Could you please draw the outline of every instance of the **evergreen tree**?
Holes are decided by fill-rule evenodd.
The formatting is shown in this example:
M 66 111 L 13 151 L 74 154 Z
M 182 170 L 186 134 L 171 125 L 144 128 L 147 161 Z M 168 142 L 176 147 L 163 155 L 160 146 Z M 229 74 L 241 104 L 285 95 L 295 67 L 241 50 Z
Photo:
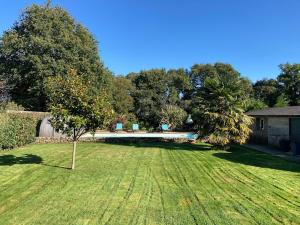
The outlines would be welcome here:
M 251 132 L 250 126 L 252 122 L 251 118 L 244 114 L 243 103 L 250 97 L 245 88 L 245 79 L 241 77 L 239 73 L 229 64 L 216 63 L 215 65 L 205 66 L 210 68 L 214 71 L 213 75 L 202 73 L 204 78 L 198 86 L 194 85 L 193 106 L 193 119 L 202 136 L 208 136 L 210 143 L 224 146 L 232 142 L 241 144 L 245 143 Z

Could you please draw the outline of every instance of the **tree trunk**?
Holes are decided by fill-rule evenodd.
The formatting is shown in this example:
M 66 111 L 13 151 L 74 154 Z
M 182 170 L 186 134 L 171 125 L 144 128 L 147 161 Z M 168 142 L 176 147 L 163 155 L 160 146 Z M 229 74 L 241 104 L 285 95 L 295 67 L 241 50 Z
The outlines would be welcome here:
M 76 146 L 77 142 L 75 141 L 73 141 L 73 146 L 72 161 L 72 165 L 71 169 L 74 170 L 75 168 L 75 164 L 76 150 Z

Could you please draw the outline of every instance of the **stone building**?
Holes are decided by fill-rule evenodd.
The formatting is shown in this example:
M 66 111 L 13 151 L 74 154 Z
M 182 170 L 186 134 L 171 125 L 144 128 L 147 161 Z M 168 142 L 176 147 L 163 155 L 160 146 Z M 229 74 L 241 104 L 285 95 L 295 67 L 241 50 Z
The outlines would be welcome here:
M 291 143 L 300 142 L 300 106 L 289 106 L 285 107 L 268 108 L 260 110 L 251 111 L 246 114 L 254 118 L 253 131 L 251 138 L 254 142 L 271 145 L 279 147 L 281 141 L 288 141 Z

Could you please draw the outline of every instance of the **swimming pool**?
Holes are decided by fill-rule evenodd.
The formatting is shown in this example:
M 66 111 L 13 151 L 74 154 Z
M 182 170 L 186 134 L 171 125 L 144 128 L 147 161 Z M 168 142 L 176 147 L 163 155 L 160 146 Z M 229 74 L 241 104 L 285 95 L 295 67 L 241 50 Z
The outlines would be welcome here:
M 98 139 L 113 138 L 154 138 L 173 139 L 180 139 L 195 140 L 198 138 L 198 134 L 191 132 L 168 132 L 164 133 L 158 132 L 153 132 L 149 133 L 145 132 L 120 132 L 122 133 L 114 132 L 101 132 L 95 134 L 94 138 Z M 84 135 L 83 134 L 82 138 L 93 138 L 93 135 L 90 133 L 88 133 Z

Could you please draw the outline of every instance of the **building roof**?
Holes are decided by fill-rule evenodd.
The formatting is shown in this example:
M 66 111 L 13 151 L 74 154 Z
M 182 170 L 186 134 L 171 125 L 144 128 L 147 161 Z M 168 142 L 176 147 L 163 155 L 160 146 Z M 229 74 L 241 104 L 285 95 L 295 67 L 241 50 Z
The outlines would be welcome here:
M 246 114 L 250 116 L 293 116 L 300 116 L 300 106 L 287 106 L 285 107 L 280 107 L 268 108 L 259 110 L 255 110 L 247 112 Z

